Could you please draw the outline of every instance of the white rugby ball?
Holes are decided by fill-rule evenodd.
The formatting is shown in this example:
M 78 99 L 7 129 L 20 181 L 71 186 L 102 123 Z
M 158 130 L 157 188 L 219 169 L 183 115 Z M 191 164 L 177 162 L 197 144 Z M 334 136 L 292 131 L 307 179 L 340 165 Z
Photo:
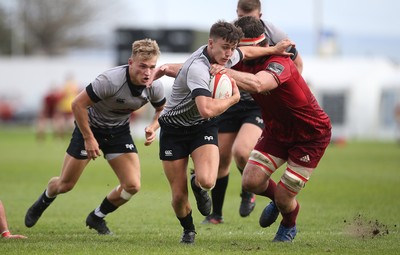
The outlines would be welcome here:
M 221 74 L 219 73 L 214 76 L 211 76 L 209 87 L 212 94 L 212 97 L 218 99 L 224 99 L 228 98 L 233 95 L 232 94 L 232 84 L 230 78 L 227 74 Z

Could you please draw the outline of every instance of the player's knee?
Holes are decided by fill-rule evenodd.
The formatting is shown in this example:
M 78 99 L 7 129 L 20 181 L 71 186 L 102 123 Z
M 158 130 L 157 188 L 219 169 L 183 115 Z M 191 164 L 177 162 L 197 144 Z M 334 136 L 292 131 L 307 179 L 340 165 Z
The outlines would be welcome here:
M 120 193 L 120 197 L 123 199 L 127 201 L 131 199 L 131 197 L 137 193 L 140 189 L 140 185 L 126 185 L 120 186 L 121 185 L 117 186 L 116 191 Z
M 244 190 L 249 192 L 256 193 L 264 186 L 270 177 L 266 175 L 261 166 L 254 164 L 250 163 L 246 165 L 246 166 L 242 176 L 242 186 Z
M 236 146 L 233 150 L 233 155 L 236 165 L 241 168 L 244 168 L 249 158 L 250 152 L 246 149 L 248 148 L 236 148 Z
M 215 185 L 215 182 L 214 182 L 210 180 L 206 180 L 200 183 L 199 181 L 199 187 L 203 190 L 209 191 L 213 189 Z
M 257 193 L 259 188 L 264 182 L 264 179 L 266 178 L 253 178 L 254 176 L 243 175 L 242 180 L 242 188 L 243 190 L 248 192 Z
M 311 173 L 303 168 L 300 167 L 291 169 L 289 166 L 285 171 L 281 178 L 280 182 L 282 186 L 291 192 L 295 194 L 298 194 L 305 186 L 305 185 L 309 179 Z
M 133 184 L 125 186 L 124 190 L 129 193 L 133 195 L 137 193 L 137 191 L 138 193 L 141 187 L 139 183 L 135 184 Z
M 250 155 L 248 162 L 248 164 L 250 164 L 258 167 L 259 171 L 260 170 L 269 178 L 283 162 L 284 161 L 280 159 L 271 155 L 262 153 L 262 152 L 255 150 L 253 150 Z
M 75 184 L 76 183 L 66 182 L 60 182 L 57 189 L 58 193 L 58 194 L 65 193 L 69 192 L 70 191 L 74 188 Z
M 196 175 L 196 182 L 197 186 L 198 186 L 202 189 L 208 191 L 214 188 L 215 184 L 215 180 L 206 175 Z
M 121 198 L 127 201 L 129 201 L 134 194 L 135 193 L 130 193 L 124 189 L 122 189 L 120 195 Z

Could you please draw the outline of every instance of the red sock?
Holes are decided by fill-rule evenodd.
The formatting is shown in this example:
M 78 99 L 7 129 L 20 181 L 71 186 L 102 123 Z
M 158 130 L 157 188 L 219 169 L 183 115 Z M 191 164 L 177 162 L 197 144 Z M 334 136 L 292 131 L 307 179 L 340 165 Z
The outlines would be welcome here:
M 274 196 L 277 184 L 271 179 L 269 179 L 269 183 L 267 189 L 262 193 L 259 195 L 265 196 L 269 198 L 273 201 L 274 201 Z
M 297 205 L 295 209 L 291 212 L 284 214 L 282 212 L 282 214 L 283 220 L 282 218 L 281 224 L 286 227 L 292 227 L 296 225 L 296 221 L 297 217 L 300 207 L 299 203 L 296 200 L 297 204 Z

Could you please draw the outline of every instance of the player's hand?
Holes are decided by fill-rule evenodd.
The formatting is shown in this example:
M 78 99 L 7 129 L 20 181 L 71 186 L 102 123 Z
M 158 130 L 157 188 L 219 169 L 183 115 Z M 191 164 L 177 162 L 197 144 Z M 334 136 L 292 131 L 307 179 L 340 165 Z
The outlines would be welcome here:
M 156 80 L 167 74 L 169 66 L 166 64 L 160 66 L 155 68 L 152 76 L 152 80 Z
M 146 141 L 144 143 L 145 146 L 149 146 L 155 139 L 156 137 L 156 133 L 152 128 L 146 127 L 145 129 L 145 133 Z
M 23 235 L 19 235 L 18 234 L 14 235 L 10 235 L 3 238 L 7 239 L 26 239 L 27 237 Z
M 210 68 L 210 74 L 214 76 L 218 73 L 225 74 L 223 73 L 227 73 L 226 72 L 225 66 L 218 64 L 212 64 Z
M 19 234 L 13 235 L 8 231 L 2 234 L 2 236 L 3 238 L 8 239 L 26 239 L 27 237 L 23 235 L 17 235 Z
M 240 98 L 240 92 L 235 80 L 232 78 L 230 78 L 232 85 L 232 94 L 231 98 L 234 99 L 235 103 L 239 102 Z
M 294 54 L 286 51 L 292 47 L 295 47 L 295 43 L 288 39 L 283 39 L 274 46 L 273 46 L 275 49 L 275 54 L 280 55 L 288 56 L 292 56 Z
M 99 146 L 95 138 L 94 137 L 90 137 L 90 138 L 85 139 L 85 151 L 86 149 L 88 159 L 92 159 L 94 160 L 101 155 L 100 151 Z

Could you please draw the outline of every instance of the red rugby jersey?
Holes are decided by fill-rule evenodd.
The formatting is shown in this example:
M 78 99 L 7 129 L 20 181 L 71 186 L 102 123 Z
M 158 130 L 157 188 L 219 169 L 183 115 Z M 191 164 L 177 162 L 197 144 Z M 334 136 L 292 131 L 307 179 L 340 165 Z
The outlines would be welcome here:
M 260 71 L 264 70 L 272 74 L 278 82 L 278 87 L 265 94 L 252 94 L 253 98 L 261 108 L 266 132 L 280 141 L 288 143 L 306 141 L 311 141 L 325 136 L 330 135 L 331 125 L 329 117 L 320 106 L 293 62 L 289 57 L 279 56 L 271 56 L 266 58 L 256 60 L 246 64 L 242 62 L 237 64 L 234 69 L 255 74 Z

